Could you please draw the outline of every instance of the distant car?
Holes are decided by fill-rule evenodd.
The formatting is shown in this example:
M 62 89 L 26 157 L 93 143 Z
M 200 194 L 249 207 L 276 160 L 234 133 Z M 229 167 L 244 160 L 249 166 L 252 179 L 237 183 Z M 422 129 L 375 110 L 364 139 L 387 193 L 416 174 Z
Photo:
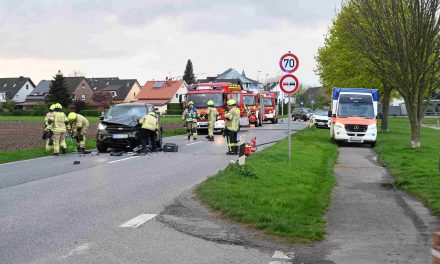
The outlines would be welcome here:
M 313 110 L 309 108 L 295 108 L 293 112 L 291 117 L 295 122 L 298 118 L 298 120 L 308 121 L 313 114 Z
M 330 128 L 330 126 L 328 114 L 328 110 L 320 109 L 316 109 L 314 112 L 314 113 L 310 119 L 310 123 L 316 127 L 326 128 Z
M 144 103 L 122 103 L 110 107 L 104 115 L 100 117 L 101 121 L 98 126 L 96 145 L 99 152 L 106 152 L 110 148 L 122 149 L 123 150 L 128 149 L 130 150 L 136 147 L 140 144 L 139 133 L 141 125 L 137 122 L 140 118 L 152 111 L 155 111 L 153 105 Z M 161 149 L 162 146 L 162 127 L 160 124 L 160 117 L 158 117 L 159 121 L 159 126 L 156 146 Z

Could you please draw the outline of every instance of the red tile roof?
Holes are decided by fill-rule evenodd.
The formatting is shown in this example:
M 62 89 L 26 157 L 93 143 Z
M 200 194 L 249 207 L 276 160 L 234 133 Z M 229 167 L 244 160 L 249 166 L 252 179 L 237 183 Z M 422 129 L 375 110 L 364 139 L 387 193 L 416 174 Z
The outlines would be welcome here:
M 173 81 L 169 80 L 167 81 L 147 81 L 143 88 L 137 96 L 137 100 L 171 100 L 172 96 L 173 98 L 184 81 L 183 80 Z
M 171 100 L 167 99 L 152 99 L 148 100 L 144 99 L 139 99 L 134 102 L 139 103 L 149 103 L 154 105 L 155 106 L 161 106 L 169 102 Z

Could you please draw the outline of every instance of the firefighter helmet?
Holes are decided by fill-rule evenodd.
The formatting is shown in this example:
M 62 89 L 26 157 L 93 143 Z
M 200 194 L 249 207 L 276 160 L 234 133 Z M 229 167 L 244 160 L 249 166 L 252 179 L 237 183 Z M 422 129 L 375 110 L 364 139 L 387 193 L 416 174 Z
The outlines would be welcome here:
M 194 105 L 194 102 L 193 101 L 189 101 L 188 104 L 189 105 Z
M 214 101 L 213 100 L 209 100 L 207 103 L 208 106 L 214 106 Z
M 231 99 L 227 101 L 227 105 L 230 106 L 235 106 L 237 104 L 236 101 L 237 100 Z
M 56 103 L 51 105 L 50 104 L 49 110 L 53 111 L 56 107 L 58 105 Z
M 62 109 L 62 105 L 60 103 L 56 103 L 54 108 L 57 109 Z
M 71 112 L 69 113 L 67 119 L 68 117 L 69 122 L 71 122 L 77 118 L 77 114 L 73 112 Z

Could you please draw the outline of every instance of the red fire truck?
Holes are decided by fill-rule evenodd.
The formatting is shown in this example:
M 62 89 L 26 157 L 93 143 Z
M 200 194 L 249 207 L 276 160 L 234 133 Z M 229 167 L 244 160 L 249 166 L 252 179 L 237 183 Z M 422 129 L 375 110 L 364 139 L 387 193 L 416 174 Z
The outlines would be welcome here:
M 278 111 L 278 97 L 277 92 L 272 92 L 266 91 L 260 93 L 260 112 L 261 110 L 261 105 L 264 105 L 264 121 L 271 121 L 271 123 L 278 123 L 279 114 Z
M 241 114 L 240 125 L 246 125 L 246 118 L 248 121 L 247 113 L 244 108 L 244 102 L 242 94 L 241 87 L 227 82 L 221 82 L 217 83 L 199 83 L 188 86 L 187 95 L 187 102 L 193 101 L 201 117 L 198 120 L 198 130 L 207 129 L 208 125 L 208 121 L 206 112 L 207 108 L 207 104 L 209 100 L 212 100 L 219 113 L 218 119 L 214 125 L 214 131 L 221 131 L 225 128 L 224 114 L 227 109 L 227 100 L 232 99 L 236 99 Z

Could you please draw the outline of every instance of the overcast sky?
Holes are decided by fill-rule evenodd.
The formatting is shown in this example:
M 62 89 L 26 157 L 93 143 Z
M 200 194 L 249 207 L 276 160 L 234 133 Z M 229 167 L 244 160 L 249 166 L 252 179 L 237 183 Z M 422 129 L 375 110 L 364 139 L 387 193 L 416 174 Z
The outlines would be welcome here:
M 121 78 L 137 78 L 143 86 L 146 80 L 157 79 L 165 79 L 165 76 L 182 76 L 188 59 L 192 60 L 195 74 L 214 76 L 230 68 L 245 72 L 248 77 L 262 81 L 268 76 L 280 75 L 278 61 L 282 54 L 290 50 L 300 58 L 300 66 L 296 74 L 302 84 L 315 86 L 319 84 L 319 78 L 314 74 L 315 62 L 314 58 L 336 13 L 340 8 L 340 0 L 198 0 L 13 0 L 0 0 L 0 77 L 30 76 L 36 84 L 42 79 L 51 79 L 59 68 L 67 77 L 77 70 L 90 77 L 104 77 L 117 76 Z

